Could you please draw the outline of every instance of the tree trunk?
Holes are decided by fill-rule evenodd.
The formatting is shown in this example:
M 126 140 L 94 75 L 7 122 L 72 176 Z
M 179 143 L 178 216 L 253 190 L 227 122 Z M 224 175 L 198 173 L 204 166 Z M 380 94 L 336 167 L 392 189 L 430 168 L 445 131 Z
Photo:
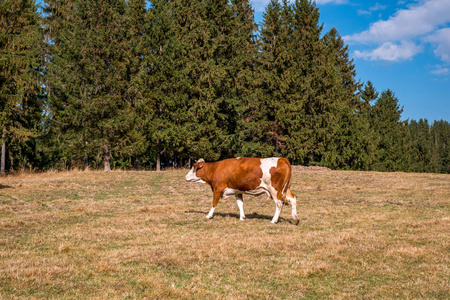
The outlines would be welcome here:
M 135 170 L 138 171 L 140 170 L 140 161 L 139 156 L 136 156 L 135 160 L 134 165 Z
M 89 168 L 89 157 L 88 152 L 89 151 L 85 150 L 84 163 L 84 168 L 85 170 Z M 85 143 L 85 144 L 87 148 L 88 143 L 87 140 Z
M 1 156 L 1 160 L 0 173 L 1 176 L 5 176 L 5 171 L 6 153 L 6 130 L 4 128 L 3 132 L 2 137 Z
M 104 154 L 104 171 L 107 172 L 111 171 L 110 162 L 110 156 L 111 152 L 109 147 L 107 146 L 105 146 L 104 149 L 105 153 Z
M 84 168 L 85 170 L 88 169 L 89 165 L 88 156 L 89 155 L 85 154 L 84 161 Z
M 157 155 L 156 170 L 157 171 L 159 172 L 161 170 L 160 167 L 160 154 L 158 151 Z

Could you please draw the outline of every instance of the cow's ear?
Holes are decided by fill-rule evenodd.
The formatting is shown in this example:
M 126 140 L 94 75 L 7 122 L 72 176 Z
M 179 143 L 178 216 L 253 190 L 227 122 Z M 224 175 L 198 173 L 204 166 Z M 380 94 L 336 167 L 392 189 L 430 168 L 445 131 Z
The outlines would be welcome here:
M 197 162 L 197 161 L 193 164 L 193 168 L 196 170 L 201 169 L 203 167 L 203 163 L 201 162 Z

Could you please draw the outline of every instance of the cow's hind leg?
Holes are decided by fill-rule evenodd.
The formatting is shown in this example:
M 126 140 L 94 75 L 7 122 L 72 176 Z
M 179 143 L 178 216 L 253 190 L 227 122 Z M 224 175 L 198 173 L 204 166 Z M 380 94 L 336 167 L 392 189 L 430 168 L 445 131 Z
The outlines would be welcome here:
M 299 221 L 296 208 L 297 199 L 296 195 L 292 193 L 290 189 L 287 189 L 286 193 L 286 197 L 289 201 L 292 207 L 292 216 L 295 225 L 298 225 Z
M 283 201 L 280 199 L 278 199 L 277 192 L 275 191 L 273 192 L 271 192 L 271 196 L 274 201 L 276 206 L 276 210 L 273 218 L 271 222 L 272 223 L 274 224 L 278 222 L 279 217 L 283 206 Z
M 243 221 L 246 219 L 244 212 L 243 205 L 243 195 L 241 194 L 237 194 L 236 197 L 237 205 L 239 209 L 240 213 L 240 220 Z
M 220 192 L 216 192 L 215 190 L 213 197 L 212 207 L 211 208 L 207 216 L 205 217 L 208 219 L 212 219 L 213 217 L 214 212 L 217 205 L 222 195 L 222 193 Z

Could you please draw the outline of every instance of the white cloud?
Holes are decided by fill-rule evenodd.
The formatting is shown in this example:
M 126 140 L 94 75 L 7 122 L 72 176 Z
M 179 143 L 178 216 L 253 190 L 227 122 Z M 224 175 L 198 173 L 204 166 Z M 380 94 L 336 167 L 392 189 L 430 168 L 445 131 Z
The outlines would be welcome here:
M 376 11 L 384 10 L 388 7 L 386 5 L 382 5 L 378 3 L 375 4 L 375 5 L 369 8 L 369 9 L 371 12 Z
M 393 62 L 406 60 L 410 59 L 415 55 L 423 51 L 423 47 L 408 41 L 401 41 L 399 45 L 391 42 L 387 42 L 383 44 L 379 47 L 373 50 L 369 51 L 360 51 L 356 50 L 354 53 L 356 58 L 360 58 L 372 60 L 382 60 L 389 61 Z
M 434 52 L 436 56 L 440 57 L 442 61 L 450 63 L 450 28 L 444 28 L 439 30 L 438 30 L 425 38 L 425 41 L 427 41 L 437 45 L 437 46 Z
M 371 15 L 372 13 L 373 12 L 381 10 L 385 10 L 387 6 L 376 3 L 375 5 L 371 7 L 367 10 L 361 10 L 361 9 L 357 11 L 357 14 L 360 15 Z
M 423 50 L 425 43 L 430 43 L 435 47 L 434 54 L 445 62 L 450 62 L 450 28 L 446 28 L 450 22 L 450 0 L 420 0 L 411 5 L 406 9 L 399 10 L 387 20 L 381 20 L 371 24 L 367 30 L 350 35 L 344 36 L 344 40 L 348 43 L 359 44 L 375 45 L 376 49 L 361 51 L 355 51 L 355 57 L 372 60 L 400 61 L 410 59 L 415 55 Z M 375 5 L 371 9 L 384 9 L 379 5 Z
M 367 10 L 363 10 L 359 9 L 357 12 L 358 15 L 371 15 L 372 13 L 371 11 Z
M 436 69 L 431 71 L 431 73 L 435 75 L 442 76 L 450 74 L 450 72 L 448 68 L 445 68 L 439 65 L 436 65 L 435 67 Z
M 412 6 L 408 9 L 399 10 L 395 15 L 386 20 L 382 20 L 371 24 L 368 30 L 344 37 L 347 42 L 374 43 L 379 43 L 392 42 L 428 34 L 434 30 L 439 26 L 444 25 L 450 21 L 450 0 L 429 0 L 424 2 L 420 5 Z

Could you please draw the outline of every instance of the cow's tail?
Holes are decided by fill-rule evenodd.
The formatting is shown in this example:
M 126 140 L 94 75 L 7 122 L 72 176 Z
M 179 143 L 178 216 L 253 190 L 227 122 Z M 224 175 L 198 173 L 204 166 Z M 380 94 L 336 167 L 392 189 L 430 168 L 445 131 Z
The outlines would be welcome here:
M 292 169 L 290 164 L 289 161 L 285 160 L 287 161 L 288 172 L 287 170 L 287 177 L 283 186 L 282 191 L 282 200 L 285 205 L 290 205 L 290 201 L 291 200 L 287 199 L 287 194 L 291 184 L 292 174 Z

